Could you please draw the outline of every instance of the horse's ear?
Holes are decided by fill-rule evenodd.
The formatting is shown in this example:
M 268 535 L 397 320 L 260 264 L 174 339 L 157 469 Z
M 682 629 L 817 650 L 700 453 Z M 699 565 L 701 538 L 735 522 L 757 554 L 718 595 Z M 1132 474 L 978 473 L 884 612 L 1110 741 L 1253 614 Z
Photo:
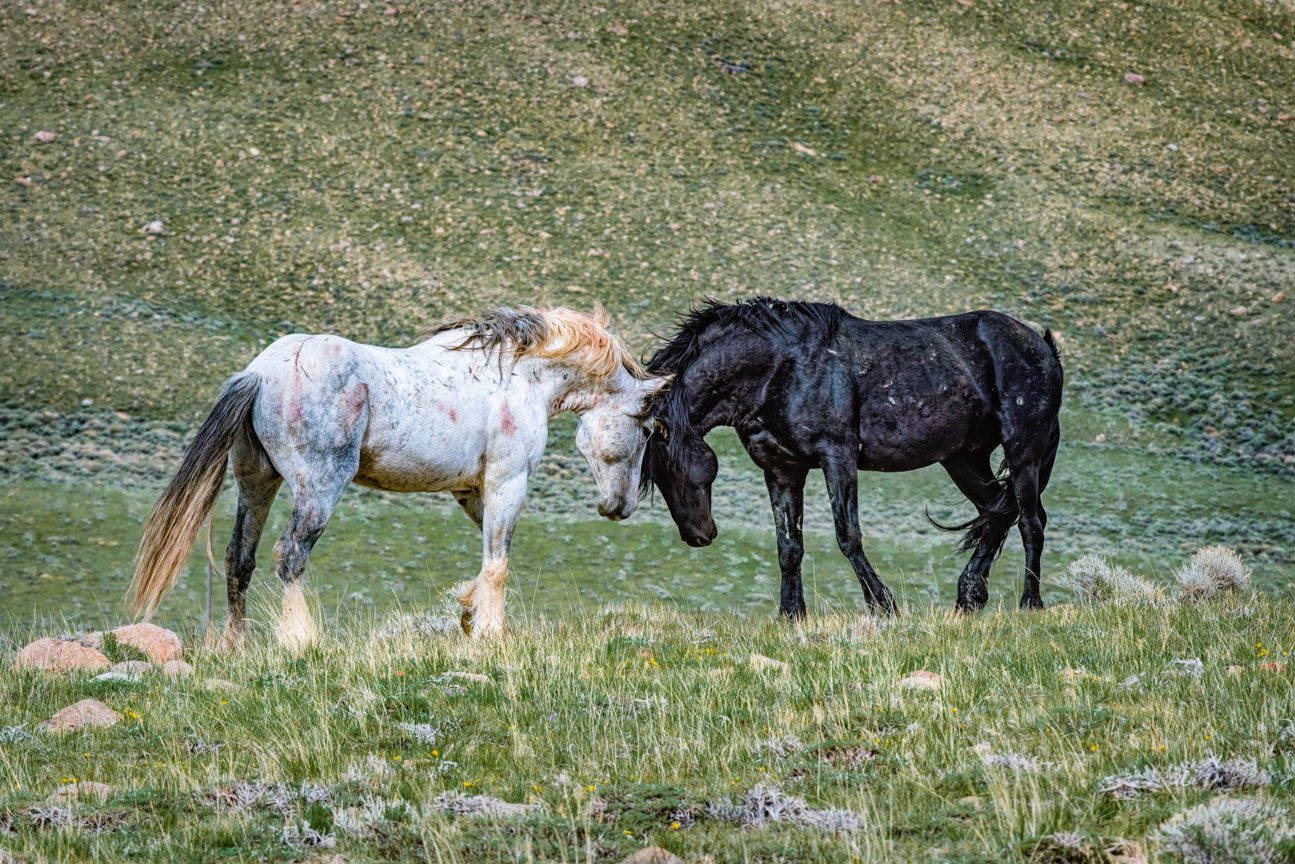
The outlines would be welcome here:
M 663 394 L 669 390 L 674 380 L 674 375 L 664 375 L 666 376 L 655 377 L 642 381 L 639 385 L 647 397 L 651 398 Z

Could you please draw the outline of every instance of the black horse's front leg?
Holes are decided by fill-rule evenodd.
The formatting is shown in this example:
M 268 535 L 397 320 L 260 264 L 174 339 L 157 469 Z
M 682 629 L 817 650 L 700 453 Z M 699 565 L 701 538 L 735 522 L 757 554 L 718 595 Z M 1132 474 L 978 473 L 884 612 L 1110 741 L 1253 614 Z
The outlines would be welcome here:
M 803 495 L 806 472 L 786 474 L 766 471 L 765 476 L 774 518 L 781 578 L 780 614 L 794 620 L 804 620 L 806 613 L 801 574 L 801 564 L 804 550 L 802 529 L 803 515 Z
M 838 546 L 853 567 L 869 606 L 892 615 L 896 610 L 893 594 L 871 566 L 863 552 L 858 513 L 857 490 L 857 457 L 853 454 L 843 454 L 837 458 L 824 459 L 823 470 L 832 507 Z

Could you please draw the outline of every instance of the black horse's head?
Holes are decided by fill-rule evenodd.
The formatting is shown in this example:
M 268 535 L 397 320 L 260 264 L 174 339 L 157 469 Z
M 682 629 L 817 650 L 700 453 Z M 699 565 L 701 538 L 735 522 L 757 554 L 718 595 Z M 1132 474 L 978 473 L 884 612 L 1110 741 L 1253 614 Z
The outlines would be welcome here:
M 661 420 L 649 439 L 643 463 L 641 479 L 644 491 L 654 486 L 659 489 L 678 528 L 683 542 L 692 547 L 708 546 L 718 534 L 711 512 L 711 488 L 718 471 L 717 458 L 702 436 L 684 420 L 673 434 L 668 424 Z

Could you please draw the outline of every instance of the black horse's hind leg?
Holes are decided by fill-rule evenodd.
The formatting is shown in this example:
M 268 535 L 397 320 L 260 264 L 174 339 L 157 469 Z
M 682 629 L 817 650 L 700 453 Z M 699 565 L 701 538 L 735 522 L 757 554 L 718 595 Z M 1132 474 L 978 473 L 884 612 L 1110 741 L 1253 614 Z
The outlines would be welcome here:
M 238 440 L 231 451 L 231 460 L 238 492 L 238 505 L 230 541 L 225 552 L 228 610 L 226 627 L 222 639 L 222 647 L 236 649 L 245 647 L 247 641 L 246 618 L 246 594 L 255 565 L 255 555 L 269 511 L 282 481 L 281 477 L 257 442 L 244 437 Z
M 852 565 L 869 606 L 891 614 L 896 610 L 893 595 L 871 566 L 863 552 L 857 502 L 857 457 L 853 452 L 838 458 L 823 459 L 823 470 L 832 507 L 838 546 Z
M 780 614 L 795 620 L 802 620 L 806 614 L 801 573 L 801 564 L 803 556 L 803 496 L 806 472 L 800 470 L 789 475 L 766 471 L 765 479 L 773 512 L 781 578 Z
M 1019 527 L 1026 558 L 1025 585 L 1020 600 L 1020 609 L 1043 609 L 1040 590 L 1041 557 L 1044 544 L 1044 528 L 1046 524 L 1046 513 L 1041 502 L 1040 465 L 1038 460 L 1020 464 L 1019 458 L 1014 462 L 1010 446 L 1005 445 L 1012 484 L 1020 510 Z
M 995 477 L 990 464 L 990 451 L 959 454 L 941 463 L 957 487 L 976 507 L 980 518 L 987 513 L 993 514 L 987 523 L 975 531 L 975 549 L 958 580 L 956 609 L 961 612 L 975 611 L 984 607 L 988 599 L 987 579 L 990 568 L 1000 551 L 1016 515 L 1014 496 L 1010 499 L 1011 511 L 1005 511 L 1000 507 L 996 513 L 994 506 L 1003 492 L 1012 497 L 1012 488 L 1006 487 Z

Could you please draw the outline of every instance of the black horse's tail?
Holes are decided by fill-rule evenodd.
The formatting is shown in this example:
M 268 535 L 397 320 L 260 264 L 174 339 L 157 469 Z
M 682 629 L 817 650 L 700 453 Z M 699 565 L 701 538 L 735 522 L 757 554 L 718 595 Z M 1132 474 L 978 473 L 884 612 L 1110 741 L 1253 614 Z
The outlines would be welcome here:
M 959 546 L 960 550 L 966 552 L 977 548 L 987 532 L 990 525 L 1005 520 L 1008 528 L 1015 523 L 1019 515 L 1019 508 L 1010 481 L 1005 459 L 996 472 L 995 481 L 997 492 L 993 500 L 985 511 L 976 517 L 964 523 L 948 525 L 938 522 L 927 513 L 927 519 L 934 527 L 947 532 L 966 531 L 965 535 Z M 1048 482 L 1060 442 L 1060 424 L 1054 424 L 1050 435 L 1048 448 L 1041 462 L 1039 490 L 1041 494 Z
M 1014 523 L 1020 514 L 1004 460 L 996 473 L 995 482 L 997 490 L 993 500 L 985 510 L 976 517 L 966 522 L 949 525 L 938 522 L 927 511 L 926 518 L 934 527 L 947 532 L 966 531 L 965 535 L 958 548 L 962 551 L 970 551 L 978 547 L 991 525 L 1005 520 L 1009 528 Z

